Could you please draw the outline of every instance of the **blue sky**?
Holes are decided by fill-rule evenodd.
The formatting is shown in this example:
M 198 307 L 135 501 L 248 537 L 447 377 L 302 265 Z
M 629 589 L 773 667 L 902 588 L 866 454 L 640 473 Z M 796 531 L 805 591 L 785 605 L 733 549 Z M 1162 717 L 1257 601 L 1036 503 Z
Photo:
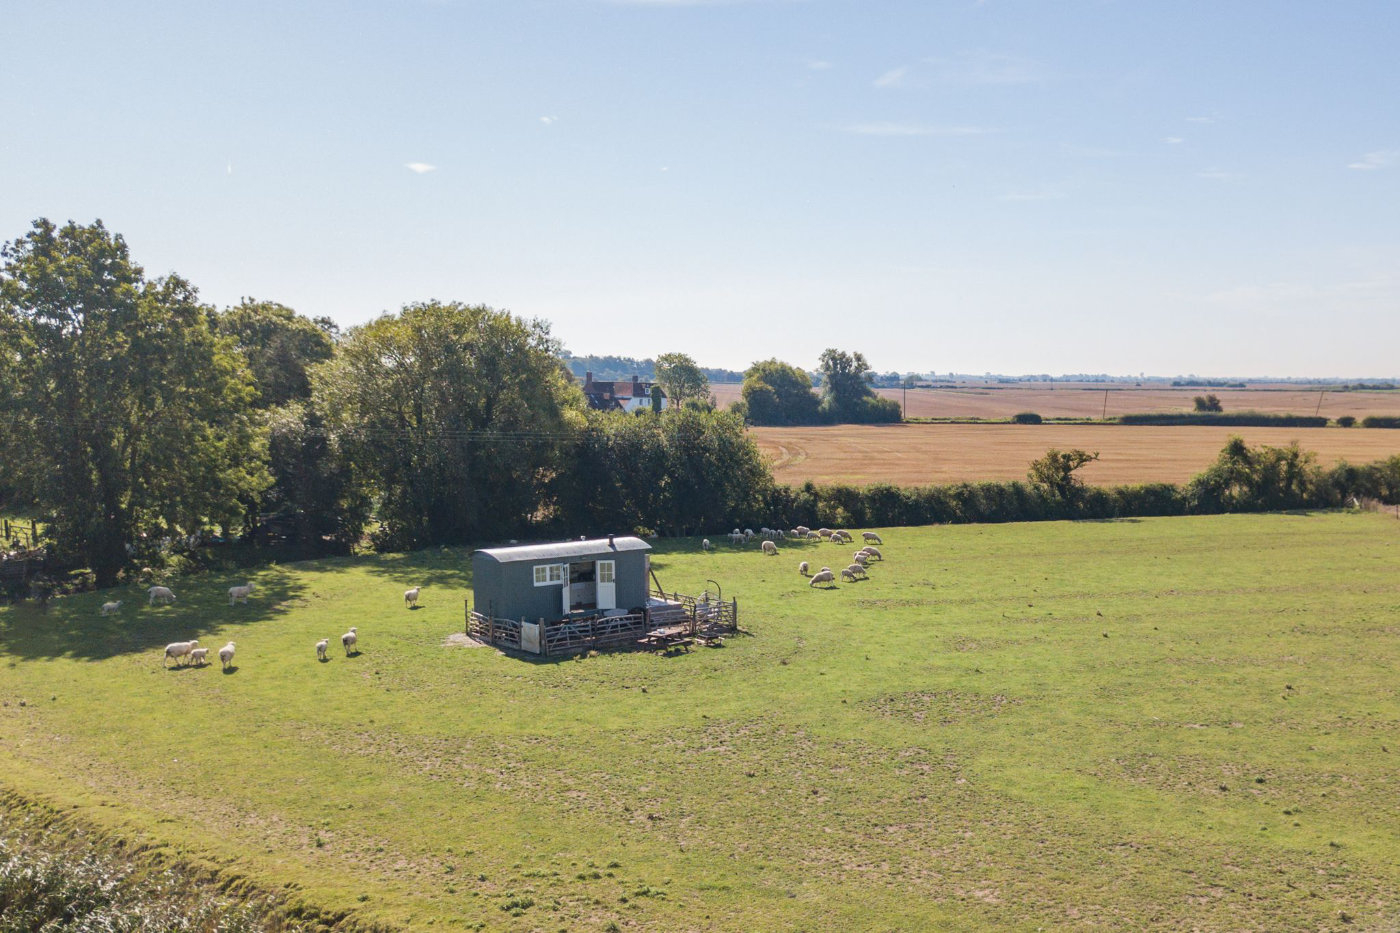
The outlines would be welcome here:
M 1400 3 L 1244 2 L 716 0 L 473 0 L 295 3 L 50 2 L 0 7 L 0 73 L 7 105 L 0 121 L 0 241 L 20 237 L 34 218 L 101 220 L 124 236 L 149 274 L 181 273 L 220 307 L 252 295 L 351 325 L 419 299 L 463 300 L 547 319 L 571 351 L 645 356 L 681 349 L 706 364 L 738 368 L 771 355 L 810 367 L 826 346 L 862 351 L 879 370 L 1353 376 L 1394 376 L 1400 335 Z

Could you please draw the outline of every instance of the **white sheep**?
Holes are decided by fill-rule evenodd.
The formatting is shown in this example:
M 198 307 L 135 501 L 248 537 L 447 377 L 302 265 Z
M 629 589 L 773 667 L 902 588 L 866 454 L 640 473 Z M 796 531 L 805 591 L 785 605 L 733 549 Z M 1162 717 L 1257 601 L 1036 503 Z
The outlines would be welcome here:
M 224 669 L 228 669 L 232 662 L 235 652 L 235 645 L 233 641 L 229 641 L 225 646 L 220 649 L 218 654 Z
M 865 567 L 857 562 L 848 566 L 843 573 L 851 573 L 852 579 L 863 578 L 868 579 L 868 574 Z
M 731 544 L 740 545 L 744 543 L 746 539 L 741 532 L 735 532 L 730 535 Z
M 404 602 L 406 607 L 416 607 L 421 588 L 421 586 L 406 590 L 403 595 Z
M 105 616 L 118 612 L 122 605 L 122 601 L 110 601 L 104 603 L 101 608 L 101 615 Z
M 185 642 L 179 642 L 168 644 L 165 649 L 165 661 L 174 658 L 178 661 L 182 658 L 187 658 L 190 652 L 198 646 L 198 640 L 193 640 Z
M 833 532 L 830 528 L 819 528 L 816 532 L 818 536 L 824 539 L 832 536 Z
M 197 666 L 202 666 L 207 663 L 207 656 L 209 649 L 206 647 L 192 649 L 189 653 L 189 662 Z
M 852 542 L 854 538 L 847 532 L 838 530 L 832 532 L 830 539 L 834 543 L 838 544 Z
M 818 531 L 808 531 L 805 537 L 809 540 L 820 540 L 823 538 Z
M 866 531 L 861 533 L 863 540 L 868 543 L 883 544 L 883 541 L 878 533 Z
M 878 560 L 883 560 L 883 555 L 875 546 L 868 545 L 862 549 L 868 555 Z
M 234 605 L 236 601 L 240 601 L 246 604 L 248 596 L 252 593 L 255 587 L 251 581 L 243 585 L 237 585 L 229 588 L 228 593 L 230 606 Z
M 153 586 L 148 589 L 148 604 L 153 606 L 158 599 L 164 603 L 172 603 L 176 601 L 176 597 L 169 588 L 162 586 Z
M 703 551 L 707 551 L 711 550 L 712 545 L 708 538 L 703 538 L 701 544 L 701 548 Z
M 862 566 L 864 566 L 869 559 L 869 555 L 863 551 L 857 551 L 853 556 L 853 562 Z
M 348 631 L 340 637 L 347 656 L 350 655 L 352 648 L 356 649 L 357 641 L 357 627 L 351 627 Z
M 743 533 L 745 540 L 750 540 L 755 537 L 755 533 L 753 529 L 749 528 L 745 528 Z
M 813 575 L 809 581 L 809 586 L 814 587 L 821 583 L 835 583 L 835 575 L 828 569 L 824 569 Z
M 317 642 L 315 646 L 318 660 L 324 661 L 328 660 L 327 655 L 329 641 L 328 637 Z
M 840 572 L 842 581 L 855 582 L 856 577 L 853 571 L 849 567 L 841 570 Z
M 761 545 L 762 551 L 765 555 L 778 555 L 778 549 L 775 543 L 770 540 L 764 540 Z
M 794 528 L 793 531 L 794 536 L 800 536 L 804 537 L 808 535 L 810 528 L 804 525 L 799 525 Z
M 808 576 L 809 572 L 809 564 L 806 560 L 799 563 L 798 569 L 799 575 Z

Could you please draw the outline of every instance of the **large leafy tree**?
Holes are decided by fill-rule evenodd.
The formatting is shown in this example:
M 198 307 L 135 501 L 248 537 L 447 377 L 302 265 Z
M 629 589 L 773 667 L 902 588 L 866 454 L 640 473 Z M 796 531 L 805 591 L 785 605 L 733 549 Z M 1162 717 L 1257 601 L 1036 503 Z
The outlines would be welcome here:
M 267 408 L 310 398 L 309 366 L 329 360 L 334 353 L 336 325 L 327 318 L 309 319 L 278 303 L 244 298 L 240 303 L 221 312 L 216 319 L 217 331 L 231 338 L 246 358 L 259 394 L 258 405 Z
M 811 379 L 804 371 L 776 359 L 755 362 L 745 372 L 741 393 L 749 422 L 756 425 L 796 425 L 816 423 L 819 419 L 818 400 L 813 391 Z
M 368 479 L 379 500 L 378 515 L 384 526 L 377 543 L 393 548 L 487 540 L 518 535 L 536 520 L 546 481 L 557 468 L 562 449 L 583 425 L 583 396 L 558 357 L 560 347 L 543 321 L 529 321 L 483 306 L 432 302 L 415 304 L 347 332 L 334 358 L 312 370 L 313 405 L 324 414 L 351 462 Z
M 707 399 L 710 391 L 709 379 L 689 355 L 677 352 L 660 354 L 655 360 L 655 380 L 665 391 L 673 406 L 679 408 L 689 399 Z
M 821 409 L 827 420 L 842 423 L 858 423 L 896 421 L 901 420 L 898 402 L 877 396 L 871 387 L 872 369 L 862 353 L 828 349 L 821 354 L 818 369 L 822 376 L 822 390 Z
M 0 433 L 25 438 L 24 446 L 5 458 L 21 496 L 50 518 L 49 530 L 60 558 L 92 568 L 100 586 L 112 585 L 148 540 L 238 519 L 240 504 L 266 484 L 261 445 L 248 413 L 254 392 L 242 358 L 211 327 L 212 310 L 200 304 L 195 288 L 175 275 L 148 281 L 123 240 L 98 222 L 85 226 L 70 222 L 61 228 L 41 218 L 27 235 L 0 248 L 0 353 L 9 365 L 0 399 Z

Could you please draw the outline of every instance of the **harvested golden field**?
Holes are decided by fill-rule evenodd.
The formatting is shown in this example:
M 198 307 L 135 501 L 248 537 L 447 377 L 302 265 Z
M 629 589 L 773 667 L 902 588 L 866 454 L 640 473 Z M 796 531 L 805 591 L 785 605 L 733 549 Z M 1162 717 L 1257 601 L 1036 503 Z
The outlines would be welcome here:
M 954 388 L 916 389 L 908 391 L 906 418 L 967 418 L 1004 419 L 1020 412 L 1035 412 L 1046 418 L 1097 418 L 1139 413 L 1191 411 L 1195 395 L 1216 394 L 1226 412 L 1253 411 L 1284 414 L 1338 416 L 1400 415 L 1400 391 L 1335 391 L 1263 384 L 1242 389 L 1171 388 L 1157 384 L 1138 387 L 1124 384 L 1113 385 L 1027 383 L 1023 384 L 967 383 Z M 725 407 L 740 397 L 740 385 L 726 384 L 711 387 L 718 403 Z M 896 389 L 880 389 L 878 394 L 903 402 L 905 393 Z
M 752 428 L 752 434 L 771 461 L 778 482 L 796 485 L 808 480 L 820 483 L 923 485 L 967 481 L 1024 479 L 1028 463 L 1052 447 L 1099 451 L 1100 459 L 1079 473 L 1090 484 L 1106 485 L 1185 481 L 1212 463 L 1230 436 L 1238 433 L 1250 444 L 1284 445 L 1296 440 L 1326 465 L 1343 459 L 1360 464 L 1400 453 L 1400 430 L 1319 428 L 1310 429 L 1179 426 L 952 424 L 908 424 L 904 425 Z

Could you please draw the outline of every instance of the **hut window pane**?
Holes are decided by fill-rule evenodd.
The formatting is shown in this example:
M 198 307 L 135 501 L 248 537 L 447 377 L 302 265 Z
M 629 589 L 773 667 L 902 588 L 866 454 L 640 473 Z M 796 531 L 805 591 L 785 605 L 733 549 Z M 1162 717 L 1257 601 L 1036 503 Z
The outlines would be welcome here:
M 554 564 L 547 565 L 536 565 L 533 569 L 534 586 L 541 586 L 560 583 L 563 579 L 562 565 Z

